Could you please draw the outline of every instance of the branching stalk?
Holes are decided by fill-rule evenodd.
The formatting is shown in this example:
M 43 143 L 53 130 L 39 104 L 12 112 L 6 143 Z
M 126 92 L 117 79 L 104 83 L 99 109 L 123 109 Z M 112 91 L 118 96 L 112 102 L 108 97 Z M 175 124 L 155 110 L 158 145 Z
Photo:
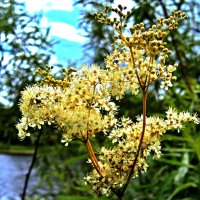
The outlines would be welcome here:
M 36 139 L 35 144 L 34 152 L 30 166 L 27 174 L 26 175 L 24 184 L 23 191 L 21 196 L 21 200 L 25 200 L 26 198 L 26 193 L 28 186 L 29 181 L 32 170 L 36 161 L 37 154 L 39 146 L 40 139 L 42 134 L 42 132 L 39 132 Z
M 135 157 L 134 161 L 131 167 L 131 169 L 128 176 L 126 183 L 122 189 L 121 192 L 121 196 L 123 196 L 125 191 L 127 187 L 130 182 L 132 176 L 134 172 L 135 167 L 137 163 L 141 148 L 142 145 L 145 132 L 146 122 L 146 107 L 147 93 L 147 89 L 149 88 L 145 88 L 144 90 L 143 88 L 143 125 L 140 139 L 139 143 Z
M 94 153 L 94 151 L 91 144 L 89 139 L 87 138 L 85 142 L 87 147 L 88 152 L 92 163 L 94 167 L 100 176 L 103 177 L 103 175 L 100 168 L 98 161 Z M 119 192 L 115 189 L 112 187 L 111 188 L 112 192 L 120 199 L 118 200 L 123 200 L 122 196 L 121 196 L 120 192 Z
M 137 69 L 135 65 L 135 60 L 133 54 L 132 47 L 129 47 L 131 55 L 132 64 L 135 70 L 136 75 L 138 80 L 138 82 L 141 88 L 143 87 L 143 86 L 140 79 Z

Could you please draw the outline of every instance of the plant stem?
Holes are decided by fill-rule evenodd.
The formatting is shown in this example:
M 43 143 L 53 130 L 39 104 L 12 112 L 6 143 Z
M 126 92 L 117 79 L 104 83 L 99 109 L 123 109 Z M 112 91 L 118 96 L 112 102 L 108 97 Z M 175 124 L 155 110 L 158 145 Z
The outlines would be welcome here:
M 100 165 L 99 167 L 98 161 L 94 153 L 94 151 L 91 144 L 89 139 L 87 137 L 86 142 L 86 144 L 89 155 L 93 165 L 99 174 L 102 176 L 102 174 L 100 170 Z
M 98 163 L 98 161 L 94 153 L 94 151 L 91 144 L 89 139 L 87 138 L 85 142 L 87 147 L 87 151 L 88 151 L 91 161 L 94 167 L 100 176 L 103 177 L 103 175 L 101 171 L 100 167 Z M 123 196 L 121 196 L 120 192 L 119 192 L 112 187 L 111 188 L 112 192 L 120 199 L 118 200 L 123 200 Z
M 140 139 L 139 143 L 135 157 L 133 164 L 132 164 L 130 172 L 127 179 L 126 183 L 122 189 L 121 192 L 121 196 L 122 198 L 127 187 L 130 182 L 132 176 L 136 165 L 137 163 L 141 148 L 145 132 L 146 122 L 146 107 L 147 93 L 147 89 L 149 88 L 144 88 L 143 91 L 143 125 Z
M 143 87 L 143 86 L 140 79 L 137 69 L 135 65 L 135 61 L 133 52 L 132 47 L 129 47 L 131 55 L 132 64 L 134 69 L 135 69 L 136 77 L 137 75 L 138 82 L 141 88 Z
M 31 163 L 29 167 L 28 173 L 26 175 L 24 184 L 23 191 L 21 196 L 21 200 L 25 200 L 26 196 L 26 192 L 28 185 L 31 173 L 36 160 L 36 158 L 39 146 L 40 138 L 42 134 L 43 133 L 38 133 L 35 143 L 34 153 L 32 159 Z

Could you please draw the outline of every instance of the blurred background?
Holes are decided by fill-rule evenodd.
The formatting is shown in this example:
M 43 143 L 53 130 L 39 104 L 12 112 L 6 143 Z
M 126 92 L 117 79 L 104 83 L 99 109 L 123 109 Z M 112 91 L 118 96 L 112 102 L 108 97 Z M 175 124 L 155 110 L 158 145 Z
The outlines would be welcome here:
M 159 82 L 155 82 L 148 96 L 148 106 L 147 111 L 148 115 L 162 115 L 169 106 L 199 114 L 200 108 L 200 6 L 199 0 L 125 0 L 102 0 L 98 1 L 86 0 L 0 0 L 0 137 L 0 200 L 19 200 L 22 192 L 26 175 L 30 166 L 39 133 L 35 131 L 30 138 L 20 141 L 17 136 L 17 132 L 15 126 L 21 116 L 18 107 L 20 92 L 28 85 L 35 83 L 34 71 L 39 67 L 43 68 L 47 65 L 54 65 L 56 73 L 60 68 L 72 66 L 77 68 L 83 64 L 90 64 L 94 63 L 103 66 L 105 55 L 112 51 L 112 45 L 114 38 L 114 32 L 110 27 L 97 23 L 92 14 L 95 10 L 103 11 L 103 5 L 108 4 L 116 5 L 120 3 L 131 9 L 131 14 L 127 20 L 133 24 L 144 22 L 148 28 L 156 22 L 156 18 L 161 17 L 167 18 L 173 10 L 182 10 L 190 17 L 181 23 L 180 27 L 168 37 L 169 47 L 172 51 L 169 63 L 179 63 L 179 67 L 176 73 L 178 79 L 172 88 L 166 92 L 159 89 Z M 168 133 L 163 137 L 162 148 L 163 156 L 158 160 L 149 159 L 149 167 L 148 172 L 133 180 L 126 193 L 125 199 L 144 200 L 200 200 L 200 127 L 189 123 L 180 133 L 176 131 Z M 90 189 L 80 180 L 90 167 L 86 162 L 88 157 L 85 146 L 75 141 L 66 148 L 60 142 L 60 134 L 51 127 L 44 127 L 40 138 L 36 161 L 29 181 L 26 199 L 68 200 L 101 199 L 107 199 L 95 196 Z M 127 95 L 124 99 L 117 103 L 121 106 L 120 114 L 134 118 L 141 113 L 141 97 Z M 99 136 L 93 141 L 95 150 L 98 151 L 105 143 L 104 138 Z M 108 199 L 115 199 L 114 195 Z

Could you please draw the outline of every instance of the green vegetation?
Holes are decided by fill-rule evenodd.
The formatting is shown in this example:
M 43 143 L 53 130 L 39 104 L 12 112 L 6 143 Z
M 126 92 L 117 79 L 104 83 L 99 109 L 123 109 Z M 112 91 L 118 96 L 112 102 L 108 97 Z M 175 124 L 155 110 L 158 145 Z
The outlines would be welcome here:
M 199 32 L 200 15 L 199 11 L 200 3 L 196 0 L 192 1 L 188 0 L 183 1 L 145 0 L 136 0 L 136 4 L 127 20 L 137 23 L 144 22 L 146 26 L 150 26 L 155 22 L 156 18 L 163 16 L 167 17 L 174 10 L 181 10 L 187 13 L 189 19 L 182 22 L 180 29 L 171 33 L 168 40 L 169 48 L 174 50 L 170 62 L 178 61 L 179 65 L 176 75 L 178 78 L 175 84 L 163 95 L 159 88 L 159 82 L 155 82 L 150 91 L 148 102 L 148 115 L 155 115 L 164 112 L 169 106 L 176 107 L 180 110 L 186 109 L 190 112 L 199 114 L 200 106 L 200 66 L 199 47 L 200 43 Z M 200 195 L 200 128 L 191 124 L 186 127 L 178 134 L 173 131 L 164 136 L 162 143 L 162 154 L 161 159 L 157 161 L 149 159 L 149 165 L 151 166 L 147 172 L 132 181 L 125 195 L 125 199 L 150 200 L 161 200 L 165 199 L 172 200 L 198 200 Z M 0 26 L 0 33 L 6 36 L 12 33 L 16 37 L 16 23 L 20 24 L 20 17 L 25 16 L 28 20 L 23 22 L 20 29 L 25 41 L 28 37 L 38 40 L 41 38 L 45 45 L 43 53 L 32 55 L 25 51 L 27 43 L 23 45 L 16 44 L 14 39 L 11 44 L 5 45 L 16 51 L 9 51 L 13 58 L 7 63 L 3 63 L 1 59 L 0 71 L 1 90 L 8 89 L 8 93 L 7 97 L 11 104 L 10 106 L 0 105 L 0 139 L 2 143 L 0 149 L 13 152 L 32 151 L 34 145 L 35 137 L 33 136 L 23 142 L 24 147 L 13 146 L 8 147 L 7 145 L 20 144 L 15 127 L 19 117 L 18 107 L 19 91 L 23 90 L 25 85 L 36 82 L 32 72 L 39 66 L 43 67 L 47 64 L 51 54 L 50 50 L 52 44 L 42 32 L 38 25 L 39 19 L 35 17 L 31 17 L 24 13 L 20 15 L 15 13 L 13 7 L 18 6 L 16 2 L 10 0 L 9 3 L 0 4 L 2 22 Z M 60 189 L 60 194 L 50 194 L 45 196 L 44 200 L 51 197 L 59 199 L 103 199 L 94 195 L 79 179 L 88 171 L 86 161 L 87 156 L 86 149 L 77 142 L 67 148 L 59 143 L 61 135 L 55 134 L 53 129 L 47 129 L 41 138 L 38 156 L 35 167 L 43 182 L 53 188 L 56 182 Z M 111 51 L 112 47 L 106 48 L 114 41 L 113 32 L 106 25 L 97 23 L 95 19 L 92 15 L 93 11 L 102 10 L 105 3 L 112 3 L 112 0 L 108 1 L 78 0 L 75 2 L 83 6 L 81 25 L 88 33 L 89 42 L 84 47 L 91 50 L 92 54 L 87 57 L 91 59 L 91 63 L 102 65 L 105 54 Z M 118 116 L 123 115 L 131 118 L 140 113 L 141 109 L 141 105 L 140 96 L 132 98 L 127 94 L 125 99 L 115 102 L 123 108 Z M 28 27 L 30 20 L 36 22 L 32 33 L 27 34 L 23 29 L 23 25 Z M 102 137 L 97 137 L 100 144 L 94 143 L 95 152 L 108 143 Z M 85 5 L 91 5 L 92 11 L 84 9 Z M 9 42 L 8 38 L 4 40 L 1 36 L 1 43 L 5 43 Z M 41 199 L 41 195 L 37 197 L 30 197 L 26 199 Z M 35 38 L 35 31 L 42 36 Z M 16 67 L 10 70 L 9 63 Z M 13 17 L 13 23 L 8 23 L 9 19 Z M 17 52 L 22 52 L 23 56 L 17 56 Z M 115 197 L 111 197 L 108 199 L 115 199 Z M 6 69 L 4 74 L 2 69 Z M 8 9 L 4 8 L 6 4 Z M 3 50 L 4 54 L 7 50 Z M 18 78 L 13 81 L 16 76 Z
M 0 143 L 0 154 L 6 154 L 21 155 L 32 155 L 33 153 L 33 147 L 29 146 L 15 145 L 9 145 L 2 143 Z
M 1 95 L 6 103 L 6 105 L 0 102 L 0 140 L 8 144 L 18 144 L 17 132 L 16 131 L 15 126 L 20 116 L 18 105 L 21 90 L 28 84 L 36 82 L 33 74 L 37 67 L 44 67 L 49 61 L 53 52 L 52 51 L 53 41 L 49 40 L 49 29 L 40 28 L 40 16 L 36 15 L 30 15 L 26 12 L 24 4 L 14 0 L 2 0 L 0 4 L 0 17 L 1 21 L 0 28 L 0 38 L 1 42 L 0 49 L 0 88 Z M 30 141 L 26 143 L 30 143 Z

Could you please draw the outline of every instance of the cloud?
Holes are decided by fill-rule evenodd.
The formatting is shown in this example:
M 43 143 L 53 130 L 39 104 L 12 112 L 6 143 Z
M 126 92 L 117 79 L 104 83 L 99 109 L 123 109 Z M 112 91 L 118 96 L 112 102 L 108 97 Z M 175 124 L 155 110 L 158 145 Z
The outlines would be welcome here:
M 50 25 L 47 17 L 45 16 L 43 16 L 40 22 L 40 27 L 45 28 L 50 26 L 48 25 Z
M 58 63 L 58 59 L 57 56 L 53 55 L 52 54 L 49 62 L 49 65 L 53 65 Z
M 81 35 L 81 31 L 77 30 L 74 26 L 64 23 L 60 22 L 52 22 L 50 23 L 51 29 L 51 35 L 54 36 L 67 40 L 80 43 L 84 43 L 86 40 L 86 38 Z
M 33 0 L 24 0 L 24 1 L 26 5 L 26 10 L 31 13 L 37 12 L 40 11 L 46 11 L 44 12 L 51 10 L 59 10 L 72 11 L 74 10 L 73 5 L 73 0 Z
M 79 30 L 77 29 L 73 26 L 66 23 L 60 22 L 49 22 L 47 17 L 44 16 L 41 21 L 40 26 L 43 28 L 45 28 L 50 26 L 50 37 L 54 36 L 57 37 L 74 42 L 83 43 L 87 40 L 86 37 L 82 36 L 85 32 L 83 30 Z

